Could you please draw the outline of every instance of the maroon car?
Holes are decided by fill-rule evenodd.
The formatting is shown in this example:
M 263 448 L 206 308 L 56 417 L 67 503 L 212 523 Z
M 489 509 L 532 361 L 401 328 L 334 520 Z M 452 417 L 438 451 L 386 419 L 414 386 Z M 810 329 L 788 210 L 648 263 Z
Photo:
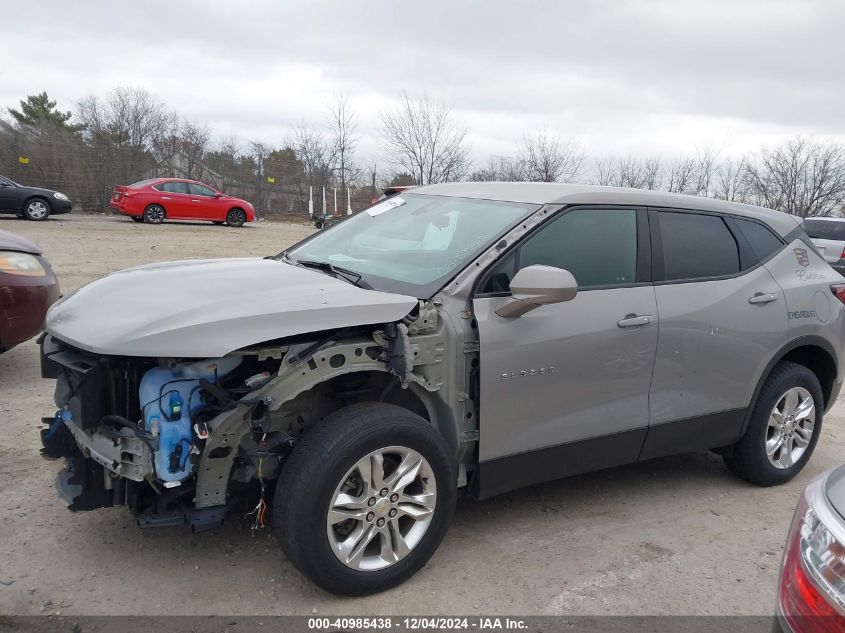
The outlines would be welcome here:
M 59 289 L 58 282 L 48 262 L 42 256 L 42 251 L 35 243 L 5 231 L 0 231 L 0 353 L 38 334 L 42 330 L 46 311 L 59 297 Z

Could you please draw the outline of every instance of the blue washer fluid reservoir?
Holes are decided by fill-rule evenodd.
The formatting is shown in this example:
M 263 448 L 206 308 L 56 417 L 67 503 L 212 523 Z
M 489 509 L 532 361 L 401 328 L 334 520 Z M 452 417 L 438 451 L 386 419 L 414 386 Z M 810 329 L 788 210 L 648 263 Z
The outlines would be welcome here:
M 193 446 L 192 416 L 203 404 L 199 391 L 200 379 L 213 382 L 234 370 L 243 360 L 239 357 L 224 357 L 152 368 L 145 373 L 140 383 L 139 394 L 145 428 L 158 437 L 158 445 L 155 454 L 155 464 L 157 476 L 163 482 L 180 482 L 190 475 L 192 468 L 190 453 Z

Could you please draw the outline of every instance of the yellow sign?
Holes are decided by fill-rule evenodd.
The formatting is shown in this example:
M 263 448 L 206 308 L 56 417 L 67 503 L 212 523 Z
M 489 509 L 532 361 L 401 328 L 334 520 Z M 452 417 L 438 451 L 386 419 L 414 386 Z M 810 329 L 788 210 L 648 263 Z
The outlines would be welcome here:
M 275 178 L 273 177 L 267 177 L 268 184 L 269 183 L 275 183 Z
M 18 160 L 20 164 L 29 164 L 30 159 L 27 157 L 19 157 Z

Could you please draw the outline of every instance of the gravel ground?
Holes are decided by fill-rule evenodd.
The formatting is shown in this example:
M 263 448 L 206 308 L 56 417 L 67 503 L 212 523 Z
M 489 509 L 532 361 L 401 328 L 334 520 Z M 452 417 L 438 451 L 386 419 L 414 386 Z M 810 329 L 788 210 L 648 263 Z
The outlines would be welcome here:
M 799 492 L 814 476 L 842 461 L 844 408 L 841 399 L 827 417 L 820 443 L 810 464 L 792 483 L 777 488 L 759 489 L 734 478 L 714 454 L 694 454 L 661 459 L 536 486 L 485 501 L 460 500 L 450 532 L 428 566 L 402 586 L 371 598 L 340 599 L 313 587 L 293 569 L 267 532 L 253 536 L 235 516 L 220 529 L 194 536 L 185 527 L 141 532 L 126 509 L 116 508 L 76 514 L 69 513 L 52 488 L 60 463 L 44 461 L 38 454 L 39 418 L 53 413 L 53 382 L 40 379 L 36 344 L 30 340 L 0 357 L 0 587 L 0 614 L 60 613 L 64 615 L 133 614 L 339 614 L 343 615 L 414 614 L 771 614 L 782 545 Z M 272 254 L 309 233 L 308 226 L 266 222 L 238 229 L 186 223 L 149 227 L 111 216 L 62 216 L 41 224 L 0 217 L 0 227 L 39 242 L 67 292 L 110 271 L 142 263 L 176 259 Z

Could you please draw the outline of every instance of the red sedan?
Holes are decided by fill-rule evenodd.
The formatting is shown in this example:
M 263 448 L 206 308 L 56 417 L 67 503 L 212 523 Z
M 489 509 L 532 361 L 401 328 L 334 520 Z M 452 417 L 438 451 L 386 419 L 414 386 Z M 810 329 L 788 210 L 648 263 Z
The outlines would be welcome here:
M 44 318 L 47 310 L 59 297 L 59 288 L 57 280 L 48 262 L 43 258 L 41 249 L 33 242 L 4 231 L 0 231 L 0 353 L 38 334 L 43 328 Z
M 176 220 L 204 220 L 236 227 L 255 220 L 255 212 L 253 206 L 247 201 L 229 196 L 205 184 L 196 181 L 170 178 L 160 178 L 141 181 L 127 186 L 115 186 L 109 206 L 122 214 L 131 217 L 134 221 L 160 225 L 165 219 Z

